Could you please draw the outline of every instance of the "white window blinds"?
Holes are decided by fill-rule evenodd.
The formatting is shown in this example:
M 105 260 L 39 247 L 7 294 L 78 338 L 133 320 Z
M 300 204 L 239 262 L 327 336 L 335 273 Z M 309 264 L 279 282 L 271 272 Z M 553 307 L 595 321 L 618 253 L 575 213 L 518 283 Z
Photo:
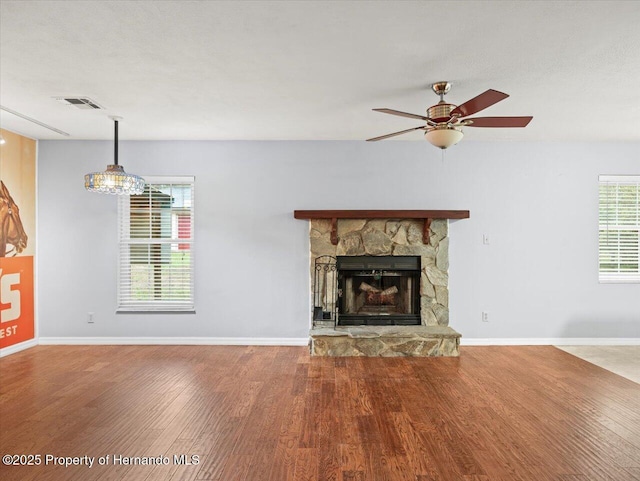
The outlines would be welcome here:
M 599 176 L 599 278 L 601 282 L 640 282 L 639 258 L 640 204 L 640 176 Z
M 142 195 L 121 196 L 119 200 L 119 260 L 118 311 L 190 311 L 194 309 L 194 177 L 146 177 L 145 189 Z

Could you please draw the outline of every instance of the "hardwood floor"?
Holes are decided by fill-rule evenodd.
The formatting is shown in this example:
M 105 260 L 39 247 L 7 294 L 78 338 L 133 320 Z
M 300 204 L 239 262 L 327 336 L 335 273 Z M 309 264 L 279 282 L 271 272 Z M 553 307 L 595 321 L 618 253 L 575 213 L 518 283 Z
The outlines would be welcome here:
M 311 358 L 303 347 L 171 346 L 41 346 L 0 359 L 0 454 L 41 454 L 40 466 L 0 466 L 0 478 L 5 481 L 96 480 L 347 481 L 614 481 L 640 481 L 640 385 L 552 347 L 464 347 L 460 358 Z M 95 457 L 93 467 L 45 465 L 47 454 L 60 457 Z M 121 460 L 132 458 L 166 461 L 163 465 L 124 465 Z M 182 455 L 193 464 L 177 464 L 173 456 Z M 98 458 L 109 455 L 108 466 L 98 466 Z

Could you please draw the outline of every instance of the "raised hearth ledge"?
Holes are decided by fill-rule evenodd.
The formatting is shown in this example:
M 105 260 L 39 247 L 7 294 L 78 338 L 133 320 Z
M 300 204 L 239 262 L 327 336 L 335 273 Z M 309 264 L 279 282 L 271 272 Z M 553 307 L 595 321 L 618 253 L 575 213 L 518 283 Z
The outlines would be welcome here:
M 311 343 L 310 347 L 312 356 L 370 356 L 389 357 L 412 356 L 440 356 L 455 357 L 459 356 L 460 334 L 448 326 L 423 326 L 379 326 L 327 327 L 315 328 L 310 331 Z
M 336 246 L 339 240 L 337 234 L 337 219 L 344 219 L 424 219 L 423 236 L 423 243 L 429 245 L 429 230 L 432 219 L 463 219 L 471 217 L 469 210 L 294 210 L 294 218 L 299 219 L 331 219 L 331 243 Z

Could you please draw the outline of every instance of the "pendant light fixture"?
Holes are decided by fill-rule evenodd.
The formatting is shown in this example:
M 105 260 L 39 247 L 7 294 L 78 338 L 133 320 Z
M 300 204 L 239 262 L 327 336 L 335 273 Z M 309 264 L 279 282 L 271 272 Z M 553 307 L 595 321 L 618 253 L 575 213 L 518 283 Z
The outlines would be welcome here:
M 85 187 L 88 191 L 95 192 L 119 195 L 137 195 L 142 194 L 144 190 L 145 182 L 143 178 L 133 174 L 129 174 L 125 172 L 122 166 L 118 164 L 118 122 L 123 118 L 114 116 L 110 118 L 114 121 L 115 126 L 114 141 L 114 164 L 108 165 L 106 171 L 90 173 L 85 175 Z

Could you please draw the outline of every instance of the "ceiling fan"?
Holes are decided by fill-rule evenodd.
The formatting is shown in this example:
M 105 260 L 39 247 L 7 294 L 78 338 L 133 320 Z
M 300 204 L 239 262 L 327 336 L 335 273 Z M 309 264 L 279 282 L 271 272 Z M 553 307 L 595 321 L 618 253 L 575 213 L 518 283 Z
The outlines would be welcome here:
M 447 82 L 438 82 L 431 85 L 433 91 L 440 96 L 440 101 L 427 109 L 426 116 L 408 113 L 386 108 L 373 109 L 374 111 L 423 120 L 426 125 L 416 127 L 368 139 L 366 141 L 378 141 L 417 130 L 425 130 L 425 138 L 434 146 L 445 149 L 459 142 L 463 137 L 462 127 L 526 127 L 532 119 L 532 116 L 509 117 L 484 117 L 466 118 L 487 108 L 508 97 L 505 93 L 490 89 L 470 100 L 458 106 L 444 102 L 444 95 L 450 91 L 451 84 Z

